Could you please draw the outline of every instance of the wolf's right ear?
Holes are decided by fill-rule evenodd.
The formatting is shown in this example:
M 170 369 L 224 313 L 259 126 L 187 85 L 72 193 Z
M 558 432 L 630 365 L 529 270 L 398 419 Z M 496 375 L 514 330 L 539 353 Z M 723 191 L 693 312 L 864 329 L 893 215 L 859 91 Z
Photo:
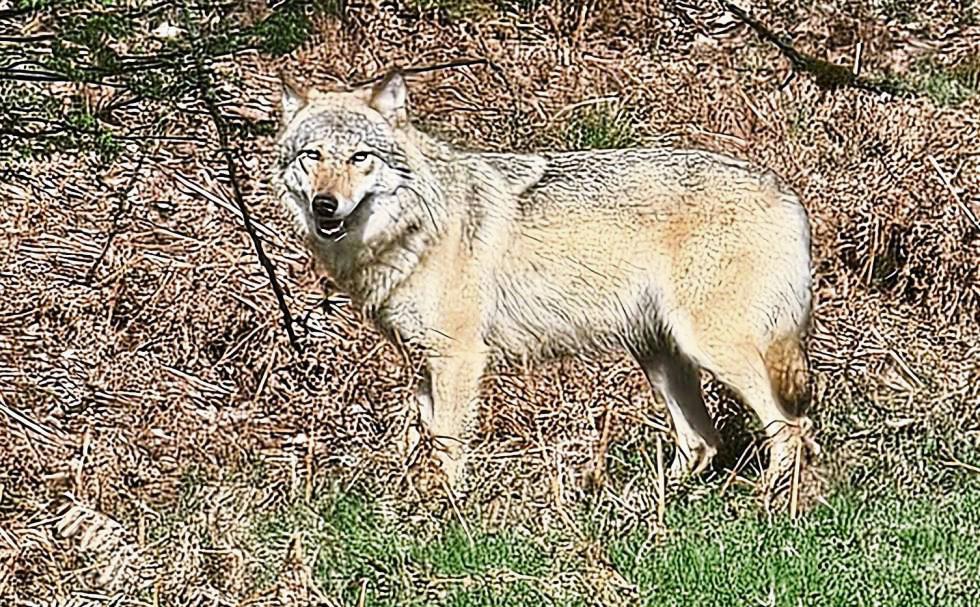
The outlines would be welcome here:
M 400 71 L 394 70 L 387 74 L 383 80 L 372 89 L 369 105 L 383 116 L 393 126 L 403 126 L 407 121 L 407 86 L 404 78 Z
M 307 104 L 308 100 L 307 94 L 300 89 L 294 82 L 284 75 L 280 74 L 281 86 L 281 98 L 282 124 L 287 124 L 292 121 L 293 117 Z

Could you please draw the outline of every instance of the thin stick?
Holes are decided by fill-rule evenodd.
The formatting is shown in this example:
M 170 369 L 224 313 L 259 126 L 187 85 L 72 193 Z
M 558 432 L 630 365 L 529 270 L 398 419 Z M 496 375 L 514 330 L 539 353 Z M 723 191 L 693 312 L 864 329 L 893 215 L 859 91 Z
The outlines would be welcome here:
M 86 429 L 83 436 L 82 443 L 81 455 L 79 459 L 77 468 L 75 470 L 75 491 L 77 495 L 81 496 L 84 494 L 83 489 L 83 471 L 90 449 L 91 439 L 91 435 L 88 429 Z
M 594 471 L 593 478 L 594 482 L 597 487 L 603 485 L 606 472 L 606 459 L 609 442 L 610 430 L 613 423 L 614 410 L 607 402 L 606 407 L 606 413 L 594 465 Z
M 794 468 L 792 480 L 791 490 L 790 513 L 791 519 L 795 520 L 799 512 L 799 490 L 803 442 L 801 439 L 797 445 L 795 453 Z
M 950 179 L 943 170 L 934 156 L 930 154 L 928 159 L 938 174 L 941 180 L 951 194 L 955 201 L 969 221 L 980 231 L 980 222 L 976 216 L 972 211 L 962 200 L 953 187 Z
M 940 462 L 944 465 L 948 467 L 957 467 L 962 468 L 975 473 L 980 473 L 980 467 L 964 462 L 954 458 L 951 458 L 951 460 L 946 462 Z
M 748 457 L 756 448 L 754 444 L 750 443 L 743 450 L 738 459 L 735 465 L 728 475 L 722 486 L 720 494 L 724 495 L 727 490 L 738 477 L 738 473 L 745 464 L 747 463 Z
M 656 454 L 658 479 L 657 480 L 659 497 L 657 507 L 657 513 L 658 529 L 663 531 L 665 518 L 665 484 L 663 458 L 663 450 L 661 437 L 659 433 L 656 434 Z
M 253 399 L 254 403 L 258 401 L 267 383 L 275 362 L 276 354 L 276 349 L 270 349 L 270 353 L 261 378 L 254 395 Z
M 489 65 L 487 59 L 479 58 L 469 58 L 448 62 L 416 67 L 403 68 L 399 70 L 402 74 L 414 75 L 428 72 L 461 67 L 467 67 L 479 65 Z M 356 88 L 372 84 L 384 78 L 386 74 L 382 74 L 371 78 L 355 82 L 351 86 Z
M 306 474 L 304 492 L 304 503 L 308 505 L 311 502 L 313 481 L 313 460 L 315 441 L 315 437 L 316 429 L 315 422 L 311 422 L 308 439 L 308 446 L 305 460 L 305 470 Z
M 980 467 L 966 462 L 964 462 L 955 457 L 948 445 L 942 445 L 942 450 L 946 456 L 951 461 L 943 461 L 942 464 L 948 467 L 959 467 L 975 473 L 980 473 Z
M 364 607 L 366 599 L 368 580 L 367 578 L 362 578 L 359 593 L 357 604 L 358 607 Z
M 251 240 L 260 263 L 266 272 L 283 318 L 283 323 L 290 343 L 294 350 L 301 353 L 302 349 L 293 328 L 293 320 L 285 299 L 284 293 L 276 277 L 275 268 L 265 252 L 260 238 L 254 226 L 239 185 L 237 163 L 229 143 L 224 120 L 219 111 L 211 90 L 208 85 L 204 68 L 199 58 L 195 57 L 197 65 L 197 85 L 202 99 L 217 131 L 221 151 L 227 168 L 235 202 L 242 216 L 244 226 Z
M 466 536 L 470 547 L 474 547 L 474 541 L 468 525 L 457 505 L 454 493 L 447 483 L 444 480 L 442 483 L 454 512 L 459 520 Z

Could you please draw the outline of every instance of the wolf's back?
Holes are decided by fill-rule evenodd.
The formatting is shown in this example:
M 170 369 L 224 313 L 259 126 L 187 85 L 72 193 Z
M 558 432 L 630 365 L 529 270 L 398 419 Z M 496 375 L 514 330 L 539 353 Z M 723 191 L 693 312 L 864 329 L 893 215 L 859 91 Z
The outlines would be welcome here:
M 726 310 L 733 333 L 757 336 L 757 347 L 764 352 L 770 341 L 782 335 L 800 335 L 810 312 L 809 223 L 799 200 L 777 176 L 738 160 L 705 152 L 661 148 L 541 154 L 540 177 L 519 195 L 513 245 L 506 256 L 499 302 L 504 317 L 497 337 L 516 351 L 541 343 L 559 350 L 574 350 L 580 338 L 584 347 L 652 339 L 661 332 L 689 332 Z M 528 166 L 527 156 L 514 155 L 512 161 Z M 507 155 L 494 155 L 494 164 L 507 163 Z

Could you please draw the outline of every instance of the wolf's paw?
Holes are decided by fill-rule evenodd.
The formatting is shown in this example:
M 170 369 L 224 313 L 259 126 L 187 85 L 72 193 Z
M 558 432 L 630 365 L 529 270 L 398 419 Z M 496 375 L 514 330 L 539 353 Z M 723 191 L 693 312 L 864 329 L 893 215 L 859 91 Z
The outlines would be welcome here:
M 821 450 L 812 435 L 812 423 L 804 417 L 797 425 L 787 426 L 769 440 L 769 466 L 760 478 L 757 485 L 766 509 L 781 509 L 787 505 L 793 510 L 805 509 L 820 497 L 823 489 L 824 479 L 816 463 Z
M 460 447 L 448 448 L 440 441 L 423 435 L 415 446 L 409 449 L 406 459 L 406 465 L 411 483 L 420 494 L 432 498 L 447 496 L 458 499 L 467 494 L 472 486 L 465 455 Z M 406 444 L 413 440 L 408 436 Z
M 441 472 L 446 488 L 455 492 L 463 491 L 468 478 L 465 453 L 460 445 L 440 445 L 437 440 L 434 444 L 433 454 Z
M 693 446 L 686 452 L 678 446 L 667 472 L 667 481 L 672 484 L 679 484 L 688 479 L 700 475 L 710 464 L 718 450 L 704 442 Z

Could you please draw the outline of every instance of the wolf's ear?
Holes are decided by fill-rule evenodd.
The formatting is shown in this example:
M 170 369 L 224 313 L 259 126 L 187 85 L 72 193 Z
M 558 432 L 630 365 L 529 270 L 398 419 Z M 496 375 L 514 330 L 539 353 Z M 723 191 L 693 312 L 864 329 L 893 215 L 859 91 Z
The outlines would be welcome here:
M 282 123 L 285 125 L 292 121 L 293 117 L 307 104 L 308 100 L 307 94 L 301 91 L 297 85 L 286 76 L 280 74 L 281 86 L 281 97 Z
M 395 70 L 385 76 L 385 78 L 372 89 L 369 105 L 383 116 L 392 126 L 401 126 L 407 122 L 407 87 L 403 76 L 399 71 Z

